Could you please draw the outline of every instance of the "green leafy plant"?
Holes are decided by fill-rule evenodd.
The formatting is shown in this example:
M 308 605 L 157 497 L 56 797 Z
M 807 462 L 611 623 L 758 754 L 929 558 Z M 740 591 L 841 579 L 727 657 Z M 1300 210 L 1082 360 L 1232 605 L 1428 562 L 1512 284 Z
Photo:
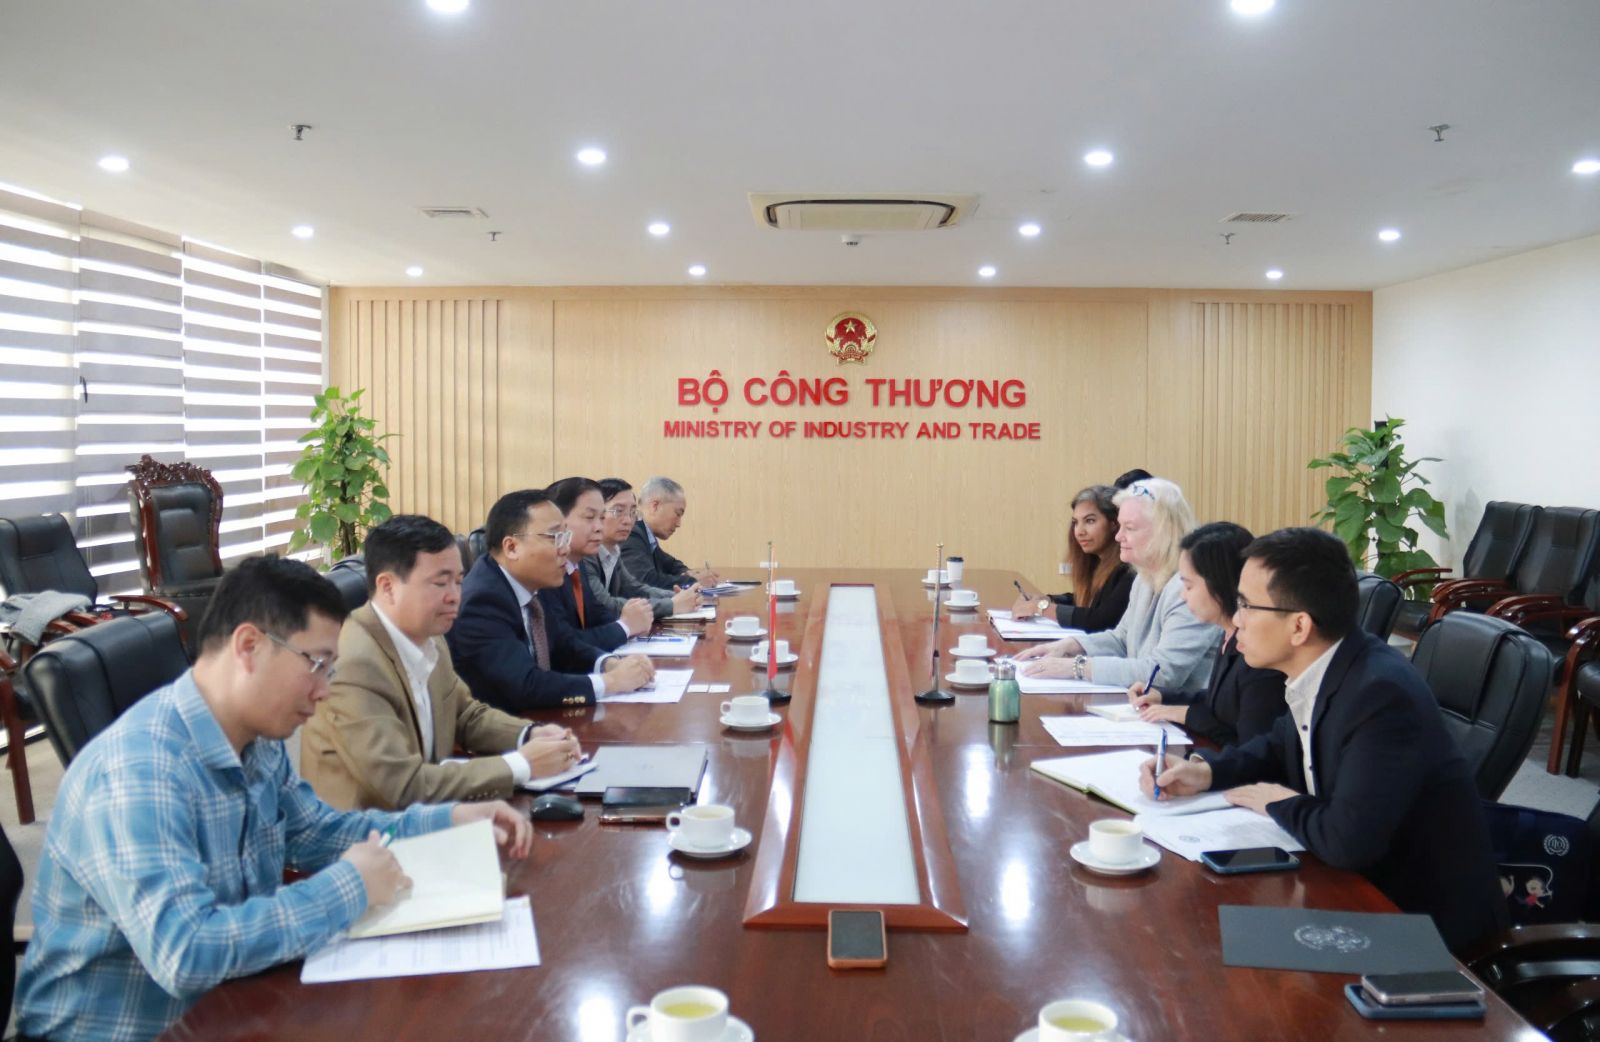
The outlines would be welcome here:
M 1320 522 L 1332 522 L 1334 533 L 1345 542 L 1356 566 L 1389 578 L 1409 569 L 1437 566 L 1433 556 L 1417 547 L 1419 532 L 1413 525 L 1414 520 L 1442 538 L 1447 538 L 1444 506 L 1425 489 L 1428 479 L 1416 471 L 1421 463 L 1441 461 L 1430 456 L 1408 461 L 1399 434 L 1405 420 L 1390 418 L 1373 431 L 1352 427 L 1344 433 L 1341 450 L 1310 461 L 1307 469 L 1333 468 L 1340 472 L 1326 480 L 1327 508 L 1314 516 Z M 1411 588 L 1414 595 L 1426 596 L 1426 586 Z
M 337 387 L 330 387 L 316 395 L 311 417 L 316 426 L 298 439 L 306 445 L 290 474 L 306 485 L 308 500 L 297 508 L 295 517 L 307 523 L 293 533 L 288 547 L 292 552 L 312 542 L 327 545 L 333 561 L 358 553 L 365 531 L 392 516 L 383 474 L 391 459 L 380 443 L 392 435 L 374 435 L 375 421 L 361 414 L 359 401 L 365 390 L 360 388 L 345 398 Z

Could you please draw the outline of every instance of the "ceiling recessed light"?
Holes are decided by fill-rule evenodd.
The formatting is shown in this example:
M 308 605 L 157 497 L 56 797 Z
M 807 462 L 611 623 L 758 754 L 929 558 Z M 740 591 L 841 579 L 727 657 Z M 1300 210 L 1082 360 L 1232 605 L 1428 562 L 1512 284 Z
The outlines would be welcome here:
M 701 264 L 693 264 L 688 269 L 688 274 L 693 277 L 698 278 L 705 276 L 707 272 L 706 267 Z
M 1384 242 L 1393 242 L 1398 241 L 1401 237 L 1401 233 L 1398 229 L 1390 228 L 1386 228 L 1378 231 L 1378 238 Z
M 1584 158 L 1574 163 L 1571 172 L 1582 175 L 1593 175 L 1600 172 L 1600 159 L 1592 158 Z
M 427 6 L 436 12 L 444 14 L 458 14 L 462 12 L 469 6 L 470 0 L 427 0 Z
M 296 225 L 291 229 L 291 233 L 296 237 L 302 239 L 311 239 L 315 233 L 314 227 L 309 225 Z
M 576 157 L 579 162 L 587 166 L 597 166 L 602 165 L 606 162 L 607 156 L 605 151 L 596 147 L 586 147 L 576 152 Z
M 1246 16 L 1258 16 L 1271 10 L 1275 5 L 1275 0 L 1230 0 L 1230 5 L 1235 13 Z
M 422 276 L 424 272 L 423 268 L 419 266 L 414 265 L 406 268 L 404 273 L 409 277 L 414 278 L 418 278 Z
M 129 159 L 120 155 L 112 154 L 102 157 L 98 162 L 98 166 L 103 170 L 114 173 L 126 172 L 130 166 Z
M 1266 271 L 1265 276 L 1268 280 L 1276 281 L 1283 278 L 1284 273 L 1281 269 L 1273 268 Z
M 988 279 L 996 276 L 997 270 L 993 265 L 984 265 L 978 269 L 978 275 L 982 278 Z
M 1110 165 L 1114 159 L 1113 153 L 1103 149 L 1096 149 L 1085 154 L 1083 158 L 1086 164 L 1096 167 L 1102 167 Z
M 650 234 L 657 237 L 662 237 L 667 235 L 670 231 L 670 225 L 662 221 L 656 221 L 649 224 L 647 229 Z
M 1021 224 L 1018 228 L 1018 232 L 1021 236 L 1030 238 L 1038 236 L 1041 232 L 1041 228 L 1039 224 L 1031 222 Z

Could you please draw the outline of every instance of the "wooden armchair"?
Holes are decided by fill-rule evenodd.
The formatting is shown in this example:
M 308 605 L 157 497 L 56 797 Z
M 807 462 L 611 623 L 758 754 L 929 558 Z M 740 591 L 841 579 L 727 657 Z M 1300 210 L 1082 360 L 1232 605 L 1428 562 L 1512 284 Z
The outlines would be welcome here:
M 182 629 L 192 654 L 192 634 L 223 573 L 220 555 L 220 526 L 223 509 L 223 492 L 211 472 L 190 462 L 162 463 L 147 455 L 126 468 L 130 473 L 130 514 L 138 548 L 141 573 L 147 592 L 185 608 L 189 624 Z

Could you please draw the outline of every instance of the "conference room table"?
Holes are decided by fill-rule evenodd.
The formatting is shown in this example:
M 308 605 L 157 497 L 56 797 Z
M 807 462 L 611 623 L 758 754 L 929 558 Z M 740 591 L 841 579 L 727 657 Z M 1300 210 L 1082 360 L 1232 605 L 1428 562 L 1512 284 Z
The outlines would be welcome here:
M 957 694 L 954 704 L 937 708 L 911 704 L 909 695 L 928 686 L 934 593 L 913 570 L 780 569 L 778 577 L 796 579 L 802 596 L 779 605 L 777 633 L 800 653 L 799 664 L 779 679 L 796 693 L 771 732 L 743 733 L 719 724 L 721 701 L 765 688 L 765 671 L 751 666 L 749 644 L 728 641 L 722 620 L 737 614 L 767 615 L 767 596 L 759 589 L 724 598 L 690 658 L 696 683 L 728 683 L 729 694 L 688 693 L 676 704 L 612 704 L 531 714 L 572 727 L 588 750 L 605 744 L 704 743 L 710 754 L 698 801 L 731 804 L 756 842 L 727 860 L 690 860 L 672 852 L 660 827 L 601 825 L 593 808 L 579 822 L 536 822 L 532 855 L 508 866 L 508 893 L 530 895 L 541 960 L 539 967 L 303 986 L 298 962 L 215 988 L 162 1037 L 174 1040 L 527 1039 L 620 1042 L 626 1011 L 667 987 L 690 983 L 717 986 L 760 1041 L 865 1040 L 876 1042 L 1011 1040 L 1036 1024 L 1040 1007 L 1057 998 L 1091 998 L 1114 1009 L 1129 1040 L 1450 1040 L 1543 1038 L 1491 993 L 1484 1022 L 1363 1020 L 1343 997 L 1343 975 L 1224 967 L 1216 907 L 1233 904 L 1382 912 L 1394 906 L 1360 875 L 1327 867 L 1308 854 L 1295 872 L 1221 877 L 1166 850 L 1153 870 L 1126 878 L 1094 875 L 1067 856 L 1095 819 L 1126 816 L 1117 809 L 1028 769 L 1035 759 L 1095 750 L 1063 750 L 1040 723 L 1041 716 L 1081 712 L 1087 696 L 1024 696 L 1017 724 L 990 724 L 985 693 Z M 772 929 L 745 924 L 752 887 L 771 887 L 768 831 L 781 830 L 789 812 L 774 801 L 803 736 L 820 631 L 811 602 L 832 583 L 873 584 L 879 591 L 885 646 L 903 649 L 904 670 L 890 664 L 891 696 L 902 705 L 915 760 L 931 772 L 966 929 L 889 929 L 887 966 L 876 970 L 830 970 L 824 928 Z M 1014 573 L 970 568 L 959 585 L 977 590 L 985 607 L 1010 607 Z M 982 610 L 942 616 L 941 654 L 963 633 L 995 634 Z

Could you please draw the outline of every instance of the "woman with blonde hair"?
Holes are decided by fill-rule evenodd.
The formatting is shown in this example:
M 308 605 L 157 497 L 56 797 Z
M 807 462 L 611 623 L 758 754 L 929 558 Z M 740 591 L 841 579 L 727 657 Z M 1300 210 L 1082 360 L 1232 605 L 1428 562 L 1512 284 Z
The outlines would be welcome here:
M 1033 598 L 1021 595 L 1012 608 L 1014 618 L 1028 618 L 1036 615 L 1053 616 L 1062 627 L 1092 632 L 1110 629 L 1120 620 L 1127 607 L 1134 577 L 1133 570 L 1120 559 L 1115 540 L 1118 529 L 1118 511 L 1113 501 L 1118 490 L 1105 485 L 1093 485 L 1080 490 L 1072 499 L 1072 515 L 1068 554 L 1073 589 L 1072 593 Z
M 1182 538 L 1195 527 L 1195 517 L 1180 488 L 1169 480 L 1154 478 L 1136 482 L 1115 496 L 1119 525 L 1116 540 L 1122 561 L 1133 567 L 1136 575 L 1126 612 L 1113 630 L 1068 638 L 1027 649 L 1015 658 L 1032 661 L 1023 669 L 1026 675 L 1068 678 L 1124 687 L 1148 680 L 1153 667 L 1160 666 L 1159 682 L 1176 691 L 1200 687 L 1209 676 L 1218 643 L 1219 627 L 1198 621 L 1186 605 L 1178 567 Z

